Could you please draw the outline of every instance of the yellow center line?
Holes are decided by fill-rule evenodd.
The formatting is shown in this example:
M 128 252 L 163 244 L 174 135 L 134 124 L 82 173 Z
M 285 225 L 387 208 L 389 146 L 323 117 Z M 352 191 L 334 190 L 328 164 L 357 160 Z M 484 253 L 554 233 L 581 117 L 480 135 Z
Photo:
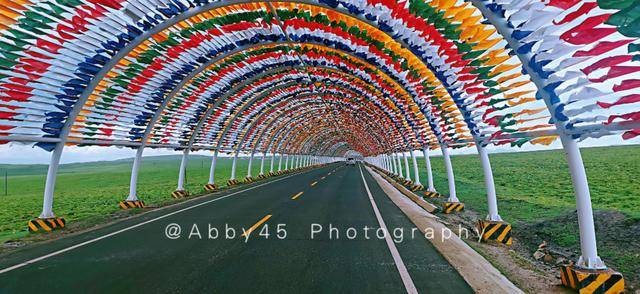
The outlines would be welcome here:
M 312 183 L 311 182 L 311 186 L 315 186 L 317 183 L 317 181 L 316 181 Z
M 242 236 L 242 237 L 246 237 L 247 236 L 253 231 L 256 229 L 270 218 L 273 216 L 270 214 L 264 217 L 250 228 L 243 233 Z
M 293 200 L 294 200 L 298 198 L 302 195 L 303 195 L 304 192 L 300 192 L 298 193 L 291 198 Z

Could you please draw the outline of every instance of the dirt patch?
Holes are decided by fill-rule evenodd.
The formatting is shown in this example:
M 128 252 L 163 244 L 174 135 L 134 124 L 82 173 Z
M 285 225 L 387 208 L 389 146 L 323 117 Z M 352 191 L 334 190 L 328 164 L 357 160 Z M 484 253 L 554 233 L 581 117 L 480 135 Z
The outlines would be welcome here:
M 640 240 L 640 220 L 631 219 L 621 213 L 612 211 L 595 211 L 594 214 L 599 254 L 608 266 L 624 274 L 626 287 L 632 293 L 639 290 L 640 274 Z M 579 246 L 577 216 L 574 210 L 556 218 L 544 220 L 530 224 L 521 222 L 517 223 L 518 230 L 514 233 L 521 245 L 523 252 L 532 252 L 542 241 L 546 241 L 551 252 L 559 256 L 564 256 L 572 260 L 577 259 L 580 250 Z
M 467 237 L 464 233 L 460 237 L 464 240 L 473 248 L 482 255 L 519 287 L 524 291 L 528 293 L 574 293 L 561 286 L 559 276 L 559 272 L 555 266 L 540 263 L 533 259 L 532 253 L 528 253 L 518 245 L 519 241 L 514 235 L 514 246 L 508 247 L 500 244 L 488 243 L 479 243 L 475 229 L 475 225 L 478 219 L 482 219 L 485 217 L 479 215 L 474 211 L 466 209 L 460 214 L 438 214 L 449 228 L 456 232 L 460 230 L 459 226 L 463 226 L 469 233 Z
M 477 242 L 474 227 L 477 220 L 484 217 L 472 210 L 467 209 L 461 214 L 439 215 L 453 231 L 458 230 L 459 224 L 474 234 L 465 240 L 471 246 L 483 255 L 489 260 L 523 290 L 530 293 L 574 293 L 561 286 L 558 266 L 569 261 L 575 261 L 579 254 L 579 246 L 577 216 L 576 211 L 570 211 L 557 218 L 543 220 L 533 223 L 518 221 L 512 221 L 514 243 L 511 247 Z M 623 213 L 607 211 L 595 211 L 594 216 L 596 226 L 599 254 L 605 261 L 608 266 L 623 273 L 627 290 L 631 293 L 639 292 L 638 282 L 640 278 L 640 249 L 640 221 L 627 218 Z M 533 257 L 542 242 L 546 245 L 544 251 L 547 255 L 539 256 L 540 260 Z

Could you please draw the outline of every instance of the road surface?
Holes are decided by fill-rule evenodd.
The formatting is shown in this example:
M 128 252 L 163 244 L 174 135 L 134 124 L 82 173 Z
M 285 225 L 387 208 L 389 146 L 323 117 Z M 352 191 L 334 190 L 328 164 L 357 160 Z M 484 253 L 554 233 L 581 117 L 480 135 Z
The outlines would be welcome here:
M 42 291 L 57 292 L 207 292 L 223 293 L 272 292 L 284 293 L 318 292 L 333 293 L 355 292 L 400 293 L 412 292 L 465 293 L 472 292 L 463 279 L 419 232 L 410 221 L 388 198 L 362 165 L 333 164 L 327 166 L 257 184 L 240 190 L 203 197 L 96 230 L 24 249 L 0 258 L 0 292 L 19 293 Z M 399 242 L 399 229 L 403 229 L 403 241 Z M 379 230 L 384 225 L 391 234 Z

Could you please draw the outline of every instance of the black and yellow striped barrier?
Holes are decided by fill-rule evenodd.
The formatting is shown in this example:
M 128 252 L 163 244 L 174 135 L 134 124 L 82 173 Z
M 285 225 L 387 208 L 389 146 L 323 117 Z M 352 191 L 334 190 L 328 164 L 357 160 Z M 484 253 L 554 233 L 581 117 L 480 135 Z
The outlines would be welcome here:
M 446 214 L 450 214 L 454 212 L 459 212 L 463 210 L 464 210 L 464 204 L 460 202 L 444 202 L 442 203 L 443 207 L 442 212 Z
M 480 236 L 479 241 L 495 241 L 509 246 L 512 245 L 512 228 L 511 224 L 501 221 L 479 220 L 477 225 Z
M 218 190 L 218 186 L 215 184 L 205 184 L 204 187 L 205 190 L 209 192 L 217 191 Z
M 146 207 L 145 206 L 144 202 L 140 200 L 130 201 L 132 200 L 125 200 L 119 202 L 119 207 L 122 209 L 142 208 Z
M 249 176 L 247 177 L 242 181 L 247 184 L 250 183 L 254 182 L 254 178 Z
M 424 191 L 424 196 L 428 198 L 438 198 L 442 195 L 437 192 L 433 191 L 426 191 L 425 193 Z
M 231 179 L 227 181 L 227 185 L 230 186 L 232 186 L 240 184 L 240 181 L 239 181 L 235 179 Z
M 44 232 L 42 233 L 50 232 L 54 230 L 58 230 L 64 228 L 66 224 L 65 218 L 58 217 L 60 218 L 49 218 L 45 219 L 37 218 L 28 222 L 29 232 L 33 233 L 37 233 Z
M 624 280 L 623 275 L 610 269 L 600 270 L 590 270 L 577 268 L 572 265 L 560 266 L 562 284 L 577 291 L 582 294 L 591 293 L 615 294 L 624 292 Z
M 179 198 L 183 198 L 188 196 L 188 192 L 183 190 L 177 190 L 173 192 L 172 193 L 172 197 L 177 199 Z
M 260 179 L 266 179 L 268 176 L 265 174 L 259 174 L 257 177 Z
M 419 184 L 418 185 L 414 185 L 409 189 L 414 192 L 423 190 L 424 188 L 424 186 Z

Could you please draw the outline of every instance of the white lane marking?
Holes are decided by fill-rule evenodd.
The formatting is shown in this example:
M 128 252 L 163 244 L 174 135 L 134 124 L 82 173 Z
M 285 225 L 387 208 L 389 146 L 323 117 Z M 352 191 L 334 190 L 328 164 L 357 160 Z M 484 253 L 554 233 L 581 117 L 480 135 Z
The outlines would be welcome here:
M 396 267 L 399 272 L 407 293 L 413 294 L 418 292 L 398 251 L 395 245 L 390 236 L 389 231 L 381 215 L 373 197 L 370 191 L 367 183 L 365 179 L 360 165 L 358 165 L 364 186 L 368 195 L 370 202 L 372 206 L 378 222 L 381 228 L 382 228 L 387 232 L 385 235 L 385 240 L 388 248 L 394 260 Z
M 98 237 L 51 253 L 26 261 L 4 269 L 0 270 L 0 274 L 5 273 L 48 258 L 70 251 L 101 240 L 139 227 L 171 216 L 201 206 L 214 202 L 248 191 L 270 184 L 281 181 L 299 174 L 294 174 L 275 180 L 258 185 L 250 187 L 246 189 L 234 192 L 230 194 L 187 207 L 152 219 L 126 228 Z

